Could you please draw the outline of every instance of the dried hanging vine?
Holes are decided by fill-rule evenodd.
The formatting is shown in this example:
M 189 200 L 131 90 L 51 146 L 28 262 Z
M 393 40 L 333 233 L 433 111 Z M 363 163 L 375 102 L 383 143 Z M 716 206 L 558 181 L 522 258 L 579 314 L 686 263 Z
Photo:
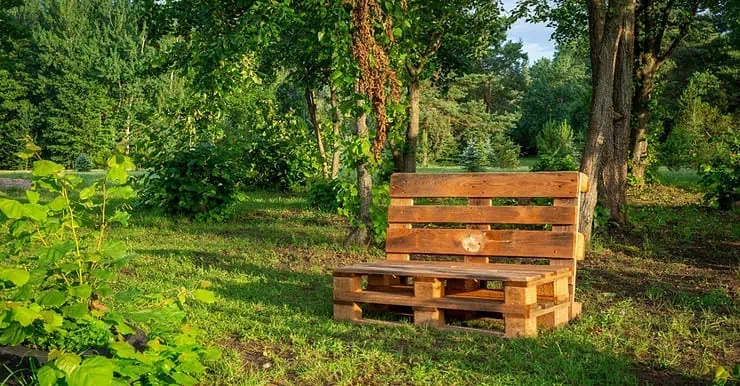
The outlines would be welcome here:
M 390 16 L 386 16 L 376 0 L 345 0 L 345 2 L 352 5 L 352 22 L 354 28 L 352 34 L 352 52 L 360 68 L 359 91 L 367 95 L 372 105 L 372 109 L 376 117 L 377 125 L 376 134 L 372 148 L 376 161 L 380 159 L 381 151 L 387 136 L 386 93 L 386 85 L 390 91 L 390 95 L 394 102 L 398 102 L 400 95 L 400 89 L 396 73 L 391 67 L 387 53 L 375 38 L 375 27 L 376 23 L 384 26 L 384 32 L 389 38 L 390 42 L 393 42 L 392 23 Z M 405 0 L 401 4 L 405 9 Z

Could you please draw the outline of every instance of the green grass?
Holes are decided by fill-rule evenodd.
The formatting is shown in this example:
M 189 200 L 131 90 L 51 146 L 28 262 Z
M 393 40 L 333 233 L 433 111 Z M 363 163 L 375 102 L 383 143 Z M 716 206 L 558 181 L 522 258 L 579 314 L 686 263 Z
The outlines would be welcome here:
M 347 248 L 342 244 L 349 226 L 342 218 L 311 209 L 300 195 L 255 192 L 238 208 L 238 216 L 226 224 L 199 224 L 151 215 L 140 215 L 132 228 L 117 233 L 136 255 L 132 266 L 121 275 L 118 287 L 148 293 L 195 285 L 204 279 L 212 282 L 220 300 L 214 305 L 194 309 L 192 324 L 204 330 L 208 341 L 223 348 L 227 356 L 215 366 L 206 384 L 262 384 L 275 383 L 324 384 L 428 384 L 624 384 L 678 382 L 702 382 L 704 369 L 720 365 L 732 370 L 739 358 L 737 344 L 740 338 L 740 309 L 738 301 L 738 216 L 705 209 L 692 204 L 684 207 L 665 206 L 658 192 L 630 192 L 636 200 L 630 211 L 637 227 L 601 235 L 579 271 L 578 298 L 586 304 L 582 318 L 565 328 L 544 332 L 536 339 L 508 340 L 475 334 L 444 333 L 412 326 L 386 327 L 333 322 L 332 317 L 330 269 L 341 265 L 383 258 L 376 248 L 369 252 Z M 687 200 L 696 200 L 696 194 L 667 187 Z
M 134 257 L 130 265 L 122 270 L 114 284 L 119 290 L 141 295 L 197 286 L 203 279 L 211 282 L 219 300 L 214 304 L 193 306 L 191 324 L 203 330 L 205 342 L 222 348 L 226 356 L 215 364 L 203 384 L 240 385 L 263 384 L 593 384 L 680 384 L 709 382 L 717 365 L 732 371 L 740 361 L 740 243 L 740 214 L 711 210 L 700 205 L 701 193 L 676 187 L 652 185 L 629 191 L 631 228 L 599 230 L 591 251 L 579 267 L 577 298 L 584 303 L 583 317 L 564 328 L 541 332 L 539 338 L 509 340 L 478 334 L 440 332 L 408 325 L 389 327 L 333 322 L 331 270 L 337 266 L 382 258 L 382 251 L 346 248 L 343 240 L 350 226 L 342 217 L 311 209 L 302 195 L 252 191 L 227 223 L 201 224 L 146 212 L 137 213 L 130 228 L 115 231 L 115 237 L 125 241 Z M 140 302 L 116 304 L 132 311 Z

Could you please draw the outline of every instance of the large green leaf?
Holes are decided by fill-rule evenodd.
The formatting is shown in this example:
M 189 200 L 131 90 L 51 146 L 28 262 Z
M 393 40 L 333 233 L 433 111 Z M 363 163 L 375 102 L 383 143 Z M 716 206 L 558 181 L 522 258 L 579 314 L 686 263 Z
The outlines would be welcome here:
M 198 289 L 194 291 L 193 290 L 193 294 L 194 298 L 202 302 L 210 304 L 210 303 L 214 303 L 216 301 L 215 294 L 211 291 L 206 290 L 202 289 Z
M 61 196 L 58 196 L 52 201 L 48 204 L 49 208 L 54 211 L 60 211 L 67 207 L 67 202 L 65 198 L 60 195 Z
M 26 196 L 29 202 L 29 203 L 34 204 L 38 203 L 40 196 L 41 195 L 37 192 L 32 190 L 26 190 Z
M 46 206 L 38 204 L 29 204 L 24 204 L 23 208 L 24 216 L 32 219 L 36 221 L 42 222 L 47 219 L 47 212 L 48 210 Z
M 111 360 L 101 356 L 94 356 L 85 359 L 81 366 L 74 371 L 72 373 L 67 379 L 68 386 L 107 386 L 112 385 L 114 365 Z
M 37 371 L 36 374 L 37 381 L 39 382 L 39 386 L 53 386 L 57 384 L 58 377 L 56 368 L 55 370 L 51 365 L 46 365 Z
M 29 308 L 21 306 L 16 307 L 12 308 L 11 319 L 18 322 L 22 327 L 30 326 L 36 319 L 41 319 L 41 315 L 39 311 Z
M 92 289 L 90 285 L 88 284 L 81 284 L 81 285 L 69 288 L 69 294 L 80 299 L 89 299 L 92 293 Z
M 30 274 L 26 271 L 21 269 L 9 268 L 0 269 L 0 279 L 4 281 L 8 281 L 12 282 L 16 286 L 21 286 L 27 283 L 30 278 Z
M 116 166 L 110 168 L 106 174 L 106 178 L 117 183 L 122 184 L 126 183 L 127 179 L 127 174 L 125 170 L 121 167 Z
M 57 174 L 64 170 L 63 166 L 51 161 L 45 160 L 34 161 L 32 175 L 36 177 L 44 177 L 52 175 Z
M 87 304 L 81 303 L 75 303 L 77 304 L 70 305 L 62 308 L 62 313 L 66 316 L 74 319 L 78 319 L 82 318 L 87 315 L 88 315 L 89 311 Z
M 91 198 L 96 194 L 98 185 L 97 184 L 93 184 L 79 191 L 79 198 L 82 200 L 87 200 Z
M 0 335 L 0 345 L 8 346 L 12 346 L 20 344 L 25 338 L 28 334 L 27 329 L 16 323 L 12 323 L 8 328 L 4 329 Z
M 18 219 L 24 216 L 24 209 L 23 204 L 17 201 L 9 199 L 0 199 L 0 211 L 2 211 L 4 215 L 11 219 Z
M 76 370 L 80 367 L 80 364 L 82 359 L 79 355 L 72 353 L 64 353 L 56 359 L 54 363 L 56 367 L 64 372 L 68 376 L 72 374 Z

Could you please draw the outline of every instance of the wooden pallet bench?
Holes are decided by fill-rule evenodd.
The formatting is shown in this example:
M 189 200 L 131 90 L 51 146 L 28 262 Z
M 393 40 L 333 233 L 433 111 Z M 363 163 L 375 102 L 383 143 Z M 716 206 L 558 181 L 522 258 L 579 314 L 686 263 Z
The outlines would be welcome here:
M 481 330 L 510 337 L 536 336 L 538 327 L 556 327 L 566 324 L 581 312 L 581 304 L 574 301 L 577 261 L 583 258 L 585 242 L 578 230 L 580 194 L 588 190 L 587 176 L 577 172 L 542 172 L 534 173 L 394 174 L 391 178 L 389 216 L 386 244 L 386 260 L 343 267 L 334 270 L 334 319 L 361 322 L 377 322 L 363 317 L 362 304 L 376 305 L 375 310 L 407 309 L 413 316 L 414 323 L 449 329 L 472 330 L 467 328 L 449 326 L 445 322 L 445 313 L 457 318 L 468 319 L 482 316 L 503 319 L 503 330 Z M 493 198 L 515 199 L 510 201 L 523 203 L 535 198 L 551 198 L 553 205 L 492 205 Z M 492 257 L 506 262 L 489 262 Z M 459 205 L 459 199 L 465 199 L 466 205 Z M 547 200 L 534 200 L 539 204 Z

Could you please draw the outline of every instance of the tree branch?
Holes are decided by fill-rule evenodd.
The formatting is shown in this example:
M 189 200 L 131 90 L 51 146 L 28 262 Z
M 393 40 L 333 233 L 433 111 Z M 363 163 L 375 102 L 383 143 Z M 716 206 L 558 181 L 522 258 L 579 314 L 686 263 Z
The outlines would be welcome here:
M 657 59 L 657 63 L 658 67 L 662 65 L 670 56 L 684 38 L 688 35 L 690 26 L 694 22 L 701 0 L 695 0 L 691 10 L 691 16 L 682 23 L 679 28 L 679 32 L 678 36 L 674 39 L 666 51 L 666 52 L 661 55 L 656 55 Z

